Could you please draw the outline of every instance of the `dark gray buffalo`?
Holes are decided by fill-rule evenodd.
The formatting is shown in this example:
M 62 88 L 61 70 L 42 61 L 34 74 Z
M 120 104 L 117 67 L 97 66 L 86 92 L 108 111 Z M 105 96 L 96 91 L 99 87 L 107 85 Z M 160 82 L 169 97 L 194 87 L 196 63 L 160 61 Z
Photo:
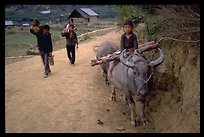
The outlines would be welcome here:
M 120 58 L 120 62 L 113 68 L 112 73 L 112 77 L 108 78 L 109 81 L 111 85 L 112 91 L 111 99 L 114 100 L 116 95 L 115 90 L 116 89 L 123 91 L 124 97 L 127 100 L 131 110 L 131 122 L 134 126 L 138 126 L 142 123 L 147 125 L 148 122 L 144 113 L 145 104 L 147 95 L 150 93 L 149 82 L 152 76 L 153 70 L 156 67 L 162 63 L 164 59 L 164 57 L 163 53 L 161 49 L 157 48 L 160 52 L 160 56 L 157 60 L 153 61 L 150 62 L 145 59 L 140 53 L 136 52 L 126 58 L 124 58 L 124 54 L 125 50 L 121 52 L 119 58 Z M 114 43 L 107 41 L 100 44 L 96 57 L 99 58 L 114 52 L 118 50 L 118 48 Z M 105 74 L 107 74 L 108 69 L 110 63 L 112 63 L 113 62 L 109 62 L 105 64 L 102 64 L 101 66 Z M 106 81 L 107 79 L 107 75 L 106 76 Z

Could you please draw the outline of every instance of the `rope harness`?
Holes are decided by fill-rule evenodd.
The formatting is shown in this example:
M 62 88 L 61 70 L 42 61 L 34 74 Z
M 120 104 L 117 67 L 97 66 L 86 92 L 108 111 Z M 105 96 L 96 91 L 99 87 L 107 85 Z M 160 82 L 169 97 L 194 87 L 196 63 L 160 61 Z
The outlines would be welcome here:
M 147 85 L 147 83 L 151 78 L 153 74 L 153 70 L 152 72 L 147 80 L 146 80 L 139 78 L 137 78 L 144 81 L 144 82 L 139 89 L 138 91 L 137 89 L 137 94 L 140 95 L 141 95 L 139 92 L 146 83 Z

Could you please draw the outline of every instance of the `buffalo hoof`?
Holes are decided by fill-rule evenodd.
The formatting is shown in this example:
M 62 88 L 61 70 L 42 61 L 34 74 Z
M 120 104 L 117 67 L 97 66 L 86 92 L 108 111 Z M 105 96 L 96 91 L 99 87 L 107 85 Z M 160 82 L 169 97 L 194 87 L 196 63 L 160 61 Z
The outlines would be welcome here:
M 149 123 L 146 117 L 141 117 L 143 118 L 140 118 L 141 123 L 144 125 L 148 125 Z
M 124 104 L 128 104 L 128 102 L 126 98 L 124 97 L 120 97 L 120 99 Z
M 110 100 L 112 101 L 116 101 L 116 97 L 111 96 Z
M 136 120 L 137 126 L 141 125 L 141 121 L 140 117 L 136 117 Z
M 136 120 L 138 124 L 148 125 L 149 123 L 146 117 L 137 117 Z
M 131 123 L 131 125 L 135 126 L 139 126 L 140 125 L 138 121 L 136 120 L 132 120 Z
M 108 85 L 110 84 L 108 80 L 105 80 L 105 84 Z

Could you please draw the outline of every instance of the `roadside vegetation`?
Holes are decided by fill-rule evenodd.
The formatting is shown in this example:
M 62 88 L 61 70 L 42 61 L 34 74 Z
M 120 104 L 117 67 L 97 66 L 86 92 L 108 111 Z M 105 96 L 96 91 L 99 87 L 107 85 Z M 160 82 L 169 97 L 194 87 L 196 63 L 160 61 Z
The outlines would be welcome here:
M 158 40 L 163 37 L 172 37 L 176 38 L 180 35 L 184 33 L 196 33 L 193 39 L 194 40 L 199 40 L 200 38 L 199 34 L 200 32 L 200 6 L 198 5 L 138 5 L 131 5 L 133 6 L 125 5 L 117 6 L 117 8 L 116 9 L 118 13 L 118 24 L 121 26 L 125 19 L 130 19 L 134 21 L 136 28 L 139 23 L 144 23 L 146 24 L 146 28 L 145 30 L 147 35 L 143 38 L 147 41 L 154 40 Z
M 154 86 L 147 107 L 151 123 L 155 127 L 155 131 L 165 133 L 200 133 L 200 5 L 145 5 L 133 6 L 124 5 L 116 7 L 119 13 L 118 20 L 120 26 L 125 19 L 132 19 L 135 23 L 135 30 L 138 34 L 139 42 L 142 42 L 154 40 L 159 43 L 159 47 L 163 50 L 165 57 L 164 61 L 160 67 L 163 68 L 163 72 L 159 72 L 155 71 L 153 79 Z M 156 51 L 152 50 L 151 52 L 144 53 L 146 58 L 150 60 L 159 56 Z

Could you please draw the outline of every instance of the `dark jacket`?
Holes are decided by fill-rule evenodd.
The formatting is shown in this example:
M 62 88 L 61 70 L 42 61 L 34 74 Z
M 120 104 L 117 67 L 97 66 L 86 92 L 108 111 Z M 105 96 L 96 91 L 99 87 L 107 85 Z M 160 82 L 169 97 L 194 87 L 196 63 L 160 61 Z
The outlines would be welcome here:
M 37 37 L 37 41 L 38 45 L 37 45 L 39 49 L 39 51 L 44 51 L 45 53 L 49 53 L 53 51 L 53 47 L 52 43 L 51 34 L 44 34 L 42 33 L 44 32 L 40 31 L 36 33 L 31 29 L 30 28 L 30 32 Z
M 132 33 L 130 37 L 128 38 L 124 35 L 127 35 L 125 33 L 121 35 L 121 40 L 120 49 L 121 51 L 125 49 L 137 49 L 138 47 L 138 43 L 137 38 L 135 33 Z
M 62 32 L 61 35 L 62 37 L 66 37 L 66 45 L 70 45 L 74 46 L 79 43 L 78 42 L 77 36 L 75 32 L 72 32 L 72 34 L 69 32 Z

